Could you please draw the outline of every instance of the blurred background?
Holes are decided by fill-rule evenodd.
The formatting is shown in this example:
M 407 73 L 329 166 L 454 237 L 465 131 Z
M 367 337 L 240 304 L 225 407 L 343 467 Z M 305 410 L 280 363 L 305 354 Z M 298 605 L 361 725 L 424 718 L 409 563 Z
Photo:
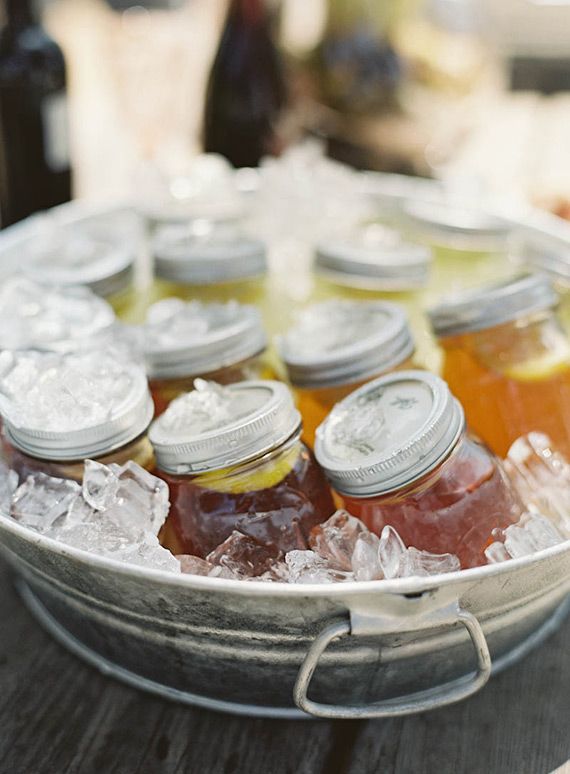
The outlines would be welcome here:
M 256 166 L 264 155 L 278 155 L 305 136 L 319 138 L 328 156 L 359 168 L 439 178 L 456 189 L 522 199 L 570 218 L 570 2 L 561 0 L 271 0 L 85 0 L 0 0 L 3 28 L 0 50 L 0 188 L 2 225 L 70 197 L 128 197 L 152 174 L 181 175 L 203 149 L 224 154 L 236 167 Z M 25 128 L 20 116 L 24 102 L 28 111 L 37 110 L 36 128 Z

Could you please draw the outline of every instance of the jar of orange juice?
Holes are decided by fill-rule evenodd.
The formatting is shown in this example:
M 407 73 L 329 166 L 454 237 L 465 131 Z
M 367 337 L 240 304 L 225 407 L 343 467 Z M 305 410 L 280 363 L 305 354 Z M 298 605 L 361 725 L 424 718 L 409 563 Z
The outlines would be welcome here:
M 304 441 L 313 447 L 316 429 L 326 417 L 335 404 L 364 383 L 388 371 L 412 367 L 414 343 L 405 312 L 398 305 L 380 301 L 353 301 L 337 299 L 314 304 L 301 312 L 296 325 L 278 340 L 280 354 L 296 396 L 297 404 L 303 418 Z
M 558 299 L 549 279 L 543 275 L 527 275 L 505 282 L 486 286 L 448 298 L 429 313 L 434 331 L 438 337 L 444 353 L 443 376 L 464 407 L 469 425 L 499 455 L 504 456 L 516 438 L 531 431 L 540 431 L 550 436 L 554 442 L 566 455 L 570 454 L 570 344 L 559 322 L 555 309 Z
M 318 429 L 315 450 L 316 456 L 349 513 L 361 519 L 371 531 L 379 535 L 387 524 L 395 528 L 406 545 L 437 554 L 451 553 L 458 557 L 463 568 L 486 564 L 485 549 L 495 528 L 509 525 L 520 518 L 522 506 L 499 461 L 487 448 L 472 438 L 466 430 L 463 410 L 443 380 L 429 373 L 420 371 L 402 371 L 379 378 L 362 387 L 336 406 L 327 419 Z

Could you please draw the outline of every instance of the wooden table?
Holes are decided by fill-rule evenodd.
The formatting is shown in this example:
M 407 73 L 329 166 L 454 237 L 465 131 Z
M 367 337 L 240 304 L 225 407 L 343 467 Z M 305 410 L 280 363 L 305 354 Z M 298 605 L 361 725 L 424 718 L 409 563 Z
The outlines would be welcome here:
M 65 651 L 40 629 L 15 594 L 6 566 L 0 562 L 0 774 L 327 774 L 331 772 L 390 774 L 540 774 L 570 772 L 570 620 L 541 649 L 493 680 L 480 694 L 461 704 L 427 714 L 386 721 L 305 722 L 246 719 L 180 706 L 141 693 L 102 676 Z

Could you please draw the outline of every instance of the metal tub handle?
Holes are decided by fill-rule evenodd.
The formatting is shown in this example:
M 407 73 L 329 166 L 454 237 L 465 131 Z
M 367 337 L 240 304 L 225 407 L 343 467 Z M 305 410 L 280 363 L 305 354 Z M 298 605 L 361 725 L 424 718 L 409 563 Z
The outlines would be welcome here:
M 486 684 L 490 677 L 492 664 L 488 646 L 480 624 L 475 616 L 455 605 L 453 619 L 450 623 L 460 622 L 467 630 L 476 653 L 477 667 L 475 672 L 442 685 L 424 690 L 402 697 L 393 698 L 362 705 L 346 706 L 322 703 L 311 700 L 308 696 L 309 687 L 320 658 L 332 641 L 347 636 L 369 633 L 381 633 L 380 631 L 367 632 L 363 626 L 356 625 L 353 618 L 334 622 L 323 628 L 311 645 L 299 670 L 293 692 L 295 704 L 304 711 L 316 717 L 345 719 L 394 717 L 421 712 L 445 706 L 463 699 L 475 693 Z M 388 626 L 387 630 L 394 630 L 392 626 Z

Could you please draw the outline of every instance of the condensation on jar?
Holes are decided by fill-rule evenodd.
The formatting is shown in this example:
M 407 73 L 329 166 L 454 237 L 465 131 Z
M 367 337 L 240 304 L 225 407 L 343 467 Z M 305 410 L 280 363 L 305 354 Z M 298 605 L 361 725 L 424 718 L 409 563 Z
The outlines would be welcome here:
M 62 287 L 83 285 L 109 302 L 118 316 L 129 321 L 136 321 L 140 314 L 139 294 L 135 285 L 135 265 L 141 238 L 139 220 L 130 210 L 119 209 L 69 223 L 59 223 L 55 216 L 47 216 L 37 234 L 30 239 L 25 248 L 27 259 L 24 263 L 24 270 L 32 279 Z
M 402 226 L 410 236 L 431 248 L 434 258 L 427 296 L 432 303 L 434 298 L 445 292 L 453 292 L 503 278 L 513 273 L 512 263 L 509 259 L 512 242 L 511 226 L 498 216 L 472 206 L 458 206 L 446 202 L 410 201 L 404 208 L 404 220 Z
M 151 292 L 151 300 L 174 296 L 187 300 L 196 299 L 221 302 L 236 300 L 242 303 L 261 303 L 264 296 L 264 280 L 267 273 L 266 249 L 263 242 L 245 235 L 232 226 L 213 223 L 209 221 L 196 221 L 189 223 L 164 226 L 158 229 L 152 242 L 152 249 L 154 257 L 154 285 Z
M 148 311 L 146 322 L 139 330 L 149 383 L 155 406 L 155 414 L 160 415 L 177 396 L 192 389 L 195 378 L 201 377 L 224 385 L 246 380 L 269 379 L 275 376 L 267 358 L 267 339 L 260 315 L 256 308 L 233 301 L 221 303 L 186 302 L 177 298 L 169 298 L 155 303 Z
M 336 403 L 363 384 L 389 371 L 413 367 L 414 342 L 404 310 L 395 304 L 379 301 L 351 301 L 338 299 L 314 304 L 301 312 L 295 326 L 279 339 L 278 344 L 280 355 L 295 393 L 297 404 L 303 419 L 303 438 L 312 447 L 314 443 L 316 429 L 324 420 Z
M 422 311 L 423 301 L 429 280 L 431 263 L 431 250 L 426 246 L 404 241 L 399 233 L 384 226 L 373 224 L 354 231 L 345 237 L 322 242 L 317 246 L 314 259 L 315 288 L 313 296 L 316 301 L 338 297 L 354 300 L 385 300 L 400 304 L 406 309 L 416 342 L 419 359 L 427 366 L 437 367 L 437 353 Z
M 545 275 L 527 275 L 503 283 L 487 286 L 446 299 L 430 312 L 431 323 L 443 350 L 444 358 L 442 374 L 453 392 L 463 404 L 469 426 L 501 456 L 505 456 L 510 446 L 518 437 L 532 431 L 540 431 L 551 437 L 555 445 L 566 455 L 570 455 L 570 343 L 556 315 L 557 295 Z
M 122 465 L 130 459 L 149 470 L 154 467 L 154 456 L 146 432 L 152 419 L 153 406 L 143 367 L 121 363 L 100 351 L 95 353 L 62 355 L 30 353 L 2 353 L 2 376 L 0 380 L 3 420 L 3 452 L 6 461 L 22 481 L 30 474 L 41 472 L 51 476 L 82 481 L 84 460 L 90 458 L 104 464 L 116 463 Z
M 317 432 L 316 455 L 348 511 L 359 518 L 376 534 L 380 534 L 385 525 L 393 525 L 407 545 L 435 553 L 451 553 L 457 555 L 463 568 L 486 564 L 484 549 L 492 539 L 492 530 L 516 522 L 522 511 L 522 505 L 507 478 L 500 462 L 488 449 L 467 434 L 461 406 L 441 379 L 427 372 L 410 371 L 390 374 L 366 385 L 338 404 Z
M 332 495 L 324 474 L 311 453 L 300 440 L 301 420 L 288 389 L 284 384 L 273 381 L 244 382 L 224 387 L 197 379 L 195 390 L 176 399 L 162 416 L 151 425 L 150 435 L 157 461 L 156 472 L 169 484 L 171 506 L 169 515 L 161 535 L 161 542 L 174 553 L 206 556 L 235 530 L 280 553 L 297 548 L 304 548 L 311 528 L 327 519 L 334 510 Z

